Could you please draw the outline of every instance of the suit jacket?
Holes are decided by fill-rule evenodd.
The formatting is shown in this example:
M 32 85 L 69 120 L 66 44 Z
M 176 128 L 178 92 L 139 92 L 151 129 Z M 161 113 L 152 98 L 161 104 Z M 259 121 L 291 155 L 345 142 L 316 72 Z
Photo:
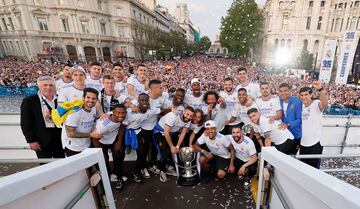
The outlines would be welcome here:
M 32 96 L 26 97 L 23 101 L 21 105 L 21 119 L 20 123 L 22 131 L 28 143 L 39 142 L 42 147 L 46 147 L 51 139 L 50 135 L 46 128 L 45 122 L 42 114 L 41 103 L 38 94 Z M 58 129 L 59 137 L 61 136 L 61 129 Z

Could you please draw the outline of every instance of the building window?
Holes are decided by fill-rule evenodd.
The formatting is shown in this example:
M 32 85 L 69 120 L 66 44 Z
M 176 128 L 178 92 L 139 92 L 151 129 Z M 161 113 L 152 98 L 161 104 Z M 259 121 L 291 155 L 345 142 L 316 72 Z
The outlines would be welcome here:
M 122 8 L 116 8 L 116 13 L 118 16 L 122 16 Z
M 106 35 L 106 23 L 100 23 L 101 34 L 104 35 Z
M 68 24 L 68 19 L 62 19 L 62 23 L 64 31 L 65 32 L 70 32 L 69 23 Z
M 8 51 L 7 45 L 5 41 L 3 41 L 3 45 L 5 52 L 9 52 Z
M 337 4 L 335 4 L 335 11 L 337 8 Z
M 342 31 L 342 29 L 344 20 L 343 17 L 341 21 L 340 30 L 338 31 Z
M 41 0 L 33 0 L 33 3 L 36 5 L 41 5 Z
M 345 3 L 344 6 L 345 9 L 347 7 L 347 3 Z
M 360 17 L 358 17 L 357 26 L 356 27 L 359 31 L 360 29 Z
M 357 8 L 355 7 L 360 7 L 360 1 L 355 1 L 354 7 Z
M 294 6 L 295 6 L 296 2 L 295 1 L 291 1 L 291 5 Z
M 137 11 L 133 10 L 133 14 L 134 20 L 136 17 L 136 12 Z
M 41 17 L 37 18 L 38 22 L 39 28 L 41 31 L 48 31 L 48 26 L 46 18 L 39 18 Z
M 307 17 L 306 29 L 309 30 L 311 25 L 311 16 Z
M 325 6 L 325 1 L 321 1 L 321 2 L 320 6 L 323 7 Z
M 314 47 L 313 52 L 315 55 L 318 51 L 319 43 L 319 40 L 317 40 L 314 42 Z
M 335 32 L 340 31 L 340 22 L 341 24 L 340 20 L 341 22 L 340 18 L 337 18 L 335 22 L 335 29 L 334 30 Z
M 5 18 L 2 18 L 2 22 L 4 26 L 4 29 L 7 30 L 8 30 L 7 24 Z
M 11 28 L 11 30 L 14 30 L 14 25 L 11 17 L 8 17 L 9 24 Z
M 341 10 L 343 7 L 343 3 L 339 3 L 338 5 L 338 9 Z
M 288 28 L 288 16 L 286 15 L 283 16 L 282 26 L 282 30 L 287 30 Z
M 334 29 L 334 25 L 335 19 L 332 19 L 331 30 L 332 33 Z
M 357 18 L 355 17 L 354 16 L 351 20 L 350 26 L 350 30 L 356 30 L 356 26 Z
M 283 4 L 283 1 L 280 1 L 279 4 L 279 8 L 282 8 Z
M 142 14 L 139 13 L 139 20 L 141 23 L 142 18 Z
M 84 0 L 78 0 L 78 6 L 80 7 L 84 7 Z
M 81 21 L 81 25 L 82 33 L 84 33 L 89 34 L 89 30 L 88 21 Z
M 102 11 L 102 4 L 101 0 L 98 0 L 97 2 L 98 10 Z
M 307 51 L 308 44 L 308 40 L 306 38 L 303 42 L 303 51 Z
M 313 3 L 315 3 L 313 1 L 309 1 L 309 7 L 313 7 Z
M 124 26 L 120 26 L 116 27 L 118 28 L 118 33 L 119 37 L 123 38 L 125 34 L 125 30 Z
M 321 17 L 320 15 L 318 19 L 317 30 L 321 30 L 322 19 L 322 15 Z
M 10 46 L 11 48 L 11 52 L 14 53 L 15 53 L 15 49 L 12 41 L 9 41 Z
M 22 54 L 22 51 L 20 46 L 19 41 L 16 41 L 17 51 L 20 53 L 18 54 Z
M 25 41 L 25 43 L 26 49 L 28 54 L 30 54 L 30 46 L 28 41 Z
M 288 39 L 287 42 L 287 48 L 290 49 L 291 47 L 291 43 L 292 43 L 291 39 Z
M 349 16 L 346 23 L 346 27 L 345 29 L 346 31 L 349 27 L 350 22 L 350 18 Z

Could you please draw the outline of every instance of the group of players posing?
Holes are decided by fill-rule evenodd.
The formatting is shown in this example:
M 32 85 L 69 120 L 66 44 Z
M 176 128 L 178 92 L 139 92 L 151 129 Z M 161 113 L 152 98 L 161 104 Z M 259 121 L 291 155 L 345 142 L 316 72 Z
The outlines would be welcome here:
M 201 176 L 204 180 L 210 171 L 215 171 L 215 177 L 222 180 L 228 173 L 237 175 L 246 179 L 245 185 L 249 185 L 249 179 L 255 175 L 257 167 L 257 155 L 263 146 L 274 146 L 280 151 L 286 154 L 296 154 L 300 147 L 300 154 L 320 154 L 322 150 L 319 131 L 322 109 L 327 106 L 327 100 L 319 82 L 314 82 L 312 87 L 320 92 L 320 100 L 311 100 L 312 88 L 308 87 L 302 88 L 299 93 L 301 99 L 290 96 L 288 84 L 281 84 L 279 90 L 281 98 L 271 95 L 268 82 L 259 84 L 248 81 L 246 69 L 241 67 L 236 71 L 240 84 L 235 88 L 235 82 L 233 78 L 224 78 L 224 90 L 219 93 L 211 90 L 204 93 L 201 90 L 201 81 L 195 78 L 191 79 L 191 91 L 179 88 L 173 93 L 163 92 L 161 80 L 147 80 L 146 75 L 147 67 L 143 65 L 138 65 L 134 75 L 124 76 L 122 66 L 118 63 L 114 64 L 112 75 L 101 76 L 102 71 L 99 63 L 93 63 L 88 76 L 80 66 L 65 67 L 63 76 L 55 82 L 58 90 L 58 103 L 82 99 L 85 105 L 74 113 L 69 115 L 63 125 L 62 134 L 62 142 L 67 156 L 77 154 L 90 146 L 102 148 L 110 172 L 108 151 L 111 150 L 113 161 L 113 172 L 117 177 L 115 188 L 120 189 L 124 188 L 123 171 L 123 165 L 126 149 L 136 150 L 137 158 L 132 180 L 138 182 L 150 177 L 149 171 L 160 175 L 160 182 L 167 182 L 167 174 L 178 175 L 174 170 L 175 157 L 181 147 L 190 146 L 200 153 Z M 247 136 L 242 132 L 242 125 L 250 125 L 253 129 Z M 319 159 L 310 159 L 305 162 L 315 167 L 319 166 Z M 304 128 L 313 132 L 304 135 Z M 306 112 L 302 111 L 305 107 Z

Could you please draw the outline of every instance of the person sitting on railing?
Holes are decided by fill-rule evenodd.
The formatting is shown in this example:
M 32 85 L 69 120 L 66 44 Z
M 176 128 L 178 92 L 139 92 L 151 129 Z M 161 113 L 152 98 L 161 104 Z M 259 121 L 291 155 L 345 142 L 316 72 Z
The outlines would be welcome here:
M 322 131 L 321 119 L 322 121 L 322 112 L 328 105 L 328 97 L 325 90 L 323 88 L 320 81 L 315 81 L 312 83 L 312 87 L 304 87 L 299 90 L 300 98 L 303 102 L 302 121 L 302 139 L 300 145 L 300 155 L 307 154 L 322 154 L 323 148 L 321 144 Z M 320 168 L 320 159 L 302 159 L 303 162 L 312 166 L 316 168 Z M 313 100 L 311 96 L 313 92 L 312 88 L 321 93 L 320 94 L 320 100 Z

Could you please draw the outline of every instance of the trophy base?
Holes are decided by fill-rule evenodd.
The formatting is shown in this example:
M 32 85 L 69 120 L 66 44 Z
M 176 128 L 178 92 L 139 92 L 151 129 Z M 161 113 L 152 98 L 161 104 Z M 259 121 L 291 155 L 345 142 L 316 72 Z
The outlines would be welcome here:
M 183 186 L 193 186 L 199 183 L 200 181 L 199 175 L 197 174 L 192 177 L 186 178 L 180 175 L 177 180 L 177 184 Z

